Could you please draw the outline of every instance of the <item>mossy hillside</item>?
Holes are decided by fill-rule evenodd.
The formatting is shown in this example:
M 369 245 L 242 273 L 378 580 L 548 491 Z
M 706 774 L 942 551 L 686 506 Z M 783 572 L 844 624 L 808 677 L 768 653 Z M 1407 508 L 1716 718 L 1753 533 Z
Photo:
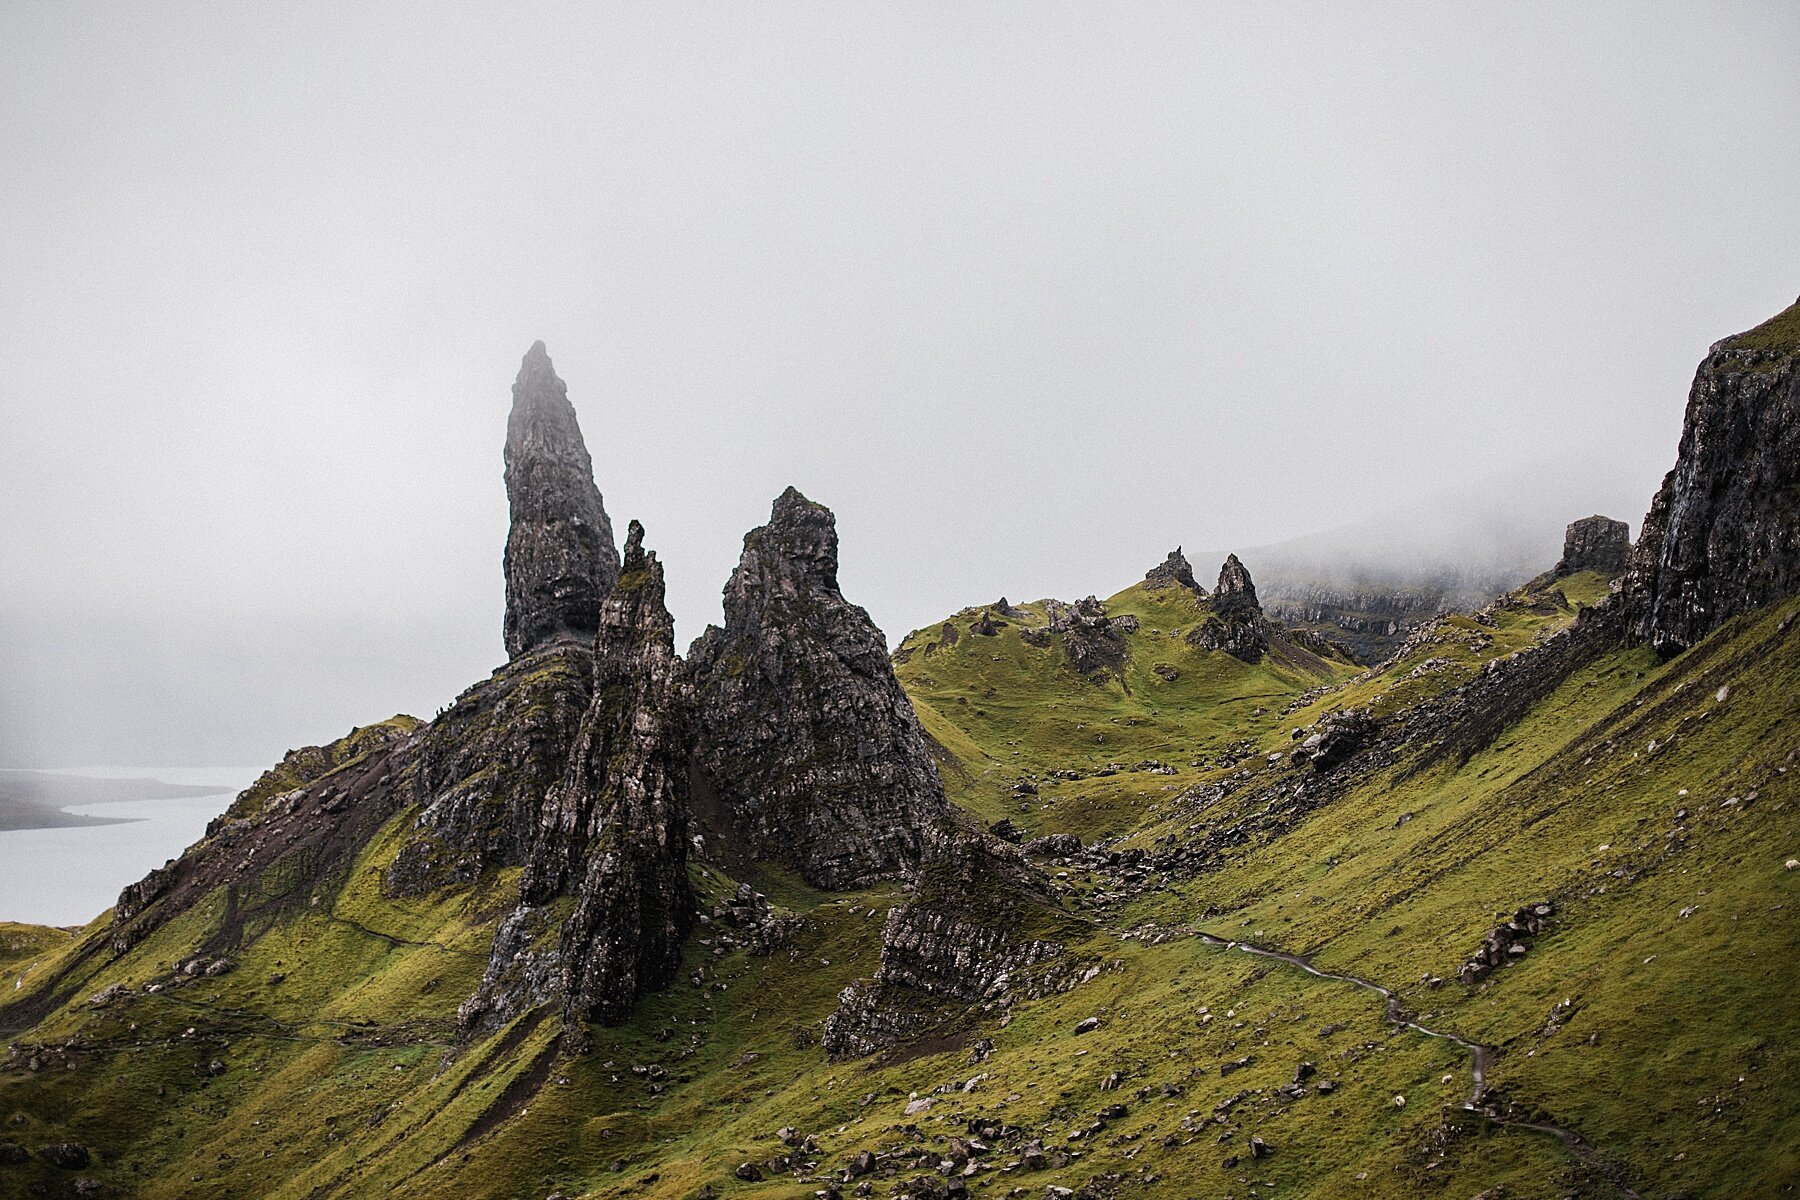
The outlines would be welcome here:
M 1051 771 L 1097 772 L 1156 759 L 1193 777 L 1192 762 L 1214 755 L 1237 740 L 1269 733 L 1280 725 L 1280 709 L 1311 688 L 1349 678 L 1356 669 L 1340 663 L 1305 670 L 1270 659 L 1256 666 L 1188 643 L 1183 635 L 1204 620 L 1210 610 L 1184 589 L 1134 586 L 1106 600 L 1108 614 L 1135 616 L 1140 627 L 1123 635 L 1129 653 L 1121 670 L 1086 677 L 1072 668 L 1056 634 L 1041 648 L 1020 638 L 1020 629 L 1047 623 L 1043 602 L 1023 604 L 993 637 L 968 631 L 982 609 L 966 609 L 947 622 L 958 632 L 953 642 L 937 627 L 913 632 L 896 649 L 896 672 L 912 697 L 926 729 L 949 758 L 943 772 L 952 799 L 988 821 L 1008 817 L 1028 832 L 1073 832 L 1090 838 L 1114 831 L 1132 815 L 1117 808 L 1118 787 L 1050 779 Z M 1020 778 L 1031 780 L 1042 798 L 1034 803 L 1011 793 Z
M 270 798 L 323 781 L 331 775 L 352 767 L 396 737 L 414 733 L 423 726 L 419 720 L 404 713 L 380 722 L 354 728 L 342 738 L 328 744 L 291 751 L 275 766 L 266 771 L 237 797 L 224 816 L 226 821 L 254 819 Z

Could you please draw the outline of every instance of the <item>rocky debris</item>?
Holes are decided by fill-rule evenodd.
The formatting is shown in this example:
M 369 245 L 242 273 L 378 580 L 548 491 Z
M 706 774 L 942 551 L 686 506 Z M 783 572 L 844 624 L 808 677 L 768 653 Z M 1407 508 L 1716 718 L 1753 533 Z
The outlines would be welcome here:
M 1217 586 L 1210 600 L 1212 612 L 1202 623 L 1188 634 L 1188 641 L 1203 648 L 1222 651 L 1250 664 L 1259 663 L 1269 648 L 1268 627 L 1257 599 L 1255 587 L 1247 570 L 1233 553 L 1221 567 Z
M 1495 969 L 1526 954 L 1533 939 L 1546 928 L 1555 911 L 1553 902 L 1547 901 L 1521 907 L 1506 921 L 1498 925 L 1484 937 L 1481 947 L 1458 970 L 1458 979 L 1468 986 L 1478 983 Z
M 1689 647 L 1731 617 L 1800 590 L 1800 306 L 1799 302 L 1756 329 L 1716 343 L 1700 366 L 1690 392 L 1677 459 L 1647 513 L 1623 586 L 1630 635 L 1668 656 Z
M 84 1145 L 72 1142 L 51 1143 L 39 1149 L 39 1155 L 43 1160 L 58 1168 L 65 1170 L 77 1170 L 85 1168 L 90 1165 L 91 1155 Z
M 505 478 L 511 521 L 504 557 L 506 587 L 505 646 L 512 659 L 563 636 L 585 645 L 594 637 L 602 602 L 619 575 L 619 561 L 611 526 L 594 481 L 591 461 L 563 381 L 556 374 L 541 340 L 526 353 L 514 386 L 505 447 Z
M 681 945 L 692 923 L 693 901 L 687 880 L 688 808 L 687 722 L 660 562 L 642 547 L 643 528 L 631 522 L 621 574 L 602 609 L 596 645 L 594 694 L 571 752 L 567 777 L 544 798 L 534 842 L 520 878 L 520 905 L 500 926 L 480 989 L 458 1012 L 463 1022 L 489 1027 L 552 997 L 560 1000 L 566 1029 L 575 1034 L 588 1019 L 611 1023 L 624 1018 L 640 995 L 670 983 L 680 966 Z M 571 895 L 575 903 L 553 938 L 545 938 L 554 900 Z
M 1584 571 L 1596 571 L 1610 578 L 1619 575 L 1626 569 L 1631 547 L 1628 524 L 1597 514 L 1573 522 L 1567 527 L 1562 555 L 1552 574 L 1558 578 Z
M 1291 755 L 1296 763 L 1309 763 L 1315 770 L 1327 771 L 1347 759 L 1368 742 L 1377 730 L 1378 724 L 1370 714 L 1359 708 L 1329 714 L 1319 722 L 1316 731 L 1307 736 Z
M 1161 663 L 1152 666 L 1152 672 L 1166 682 L 1176 682 L 1180 677 L 1180 670 L 1171 664 Z
M 1022 849 L 1028 856 L 1054 859 L 1069 857 L 1078 853 L 1083 849 L 1080 839 L 1071 834 L 1049 834 L 1030 839 L 1023 843 Z
M 1144 584 L 1153 590 L 1180 586 L 1199 596 L 1205 596 L 1205 590 L 1197 583 L 1190 564 L 1179 546 L 1169 553 L 1164 562 L 1154 567 L 1145 575 Z
M 1082 927 L 1060 910 L 1044 881 L 1016 846 L 970 831 L 947 827 L 934 831 L 904 904 L 890 911 L 883 933 L 880 965 L 871 981 L 858 980 L 842 992 L 838 1009 L 826 1022 L 822 1042 L 832 1058 L 860 1057 L 911 1038 L 976 1006 L 1007 1005 L 1015 995 L 1041 995 L 1073 983 L 1073 971 L 1041 966 L 1062 956 L 1066 939 Z
M 975 635 L 988 637 L 997 636 L 1000 630 L 1007 626 L 1007 622 L 996 620 L 989 610 L 983 609 L 976 621 L 970 625 L 970 632 Z
M 847 888 L 900 871 L 918 861 L 926 829 L 949 811 L 943 788 L 912 705 L 893 674 L 882 635 L 862 609 L 844 600 L 837 583 L 837 536 L 832 512 L 790 488 L 775 501 L 769 523 L 747 534 L 739 564 L 724 591 L 725 627 L 710 627 L 689 652 L 696 716 L 695 797 L 722 837 L 754 857 L 791 861 L 809 882 L 826 888 Z
M 706 920 L 712 927 L 708 940 L 719 950 L 727 951 L 741 947 L 753 955 L 766 956 L 785 944 L 801 923 L 797 918 L 779 913 L 764 895 L 755 891 L 747 884 L 740 884 L 732 898 L 713 907 Z

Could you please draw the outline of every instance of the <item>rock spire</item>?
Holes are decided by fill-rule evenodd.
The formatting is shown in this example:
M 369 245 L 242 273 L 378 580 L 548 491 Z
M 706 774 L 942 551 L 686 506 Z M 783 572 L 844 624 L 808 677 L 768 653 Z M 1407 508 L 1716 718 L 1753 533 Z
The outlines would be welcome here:
M 832 511 L 789 488 L 774 503 L 769 522 L 746 535 L 739 563 L 724 590 L 724 628 L 709 627 L 689 652 L 696 714 L 696 794 L 717 817 L 718 833 L 754 857 L 787 860 L 815 885 L 843 889 L 916 863 L 925 829 L 948 811 L 943 788 L 913 707 L 893 674 L 883 636 L 864 611 L 844 598 L 837 583 L 837 536 Z
M 603 601 L 618 577 L 619 565 L 612 529 L 593 477 L 592 465 L 564 382 L 557 377 L 542 340 L 527 351 L 515 382 L 505 450 L 505 477 L 511 521 L 504 557 L 506 585 L 505 645 L 512 659 L 559 638 L 592 640 Z
M 521 876 L 519 906 L 500 927 L 480 990 L 463 1008 L 465 1022 L 491 1024 L 546 1000 L 560 1000 L 567 1036 L 579 1046 L 585 1021 L 622 1021 L 640 995 L 668 984 L 675 976 L 694 907 L 686 872 L 689 812 L 687 722 L 661 564 L 642 547 L 643 527 L 634 520 L 629 528 L 622 573 L 599 613 L 593 699 L 571 749 L 568 774 L 543 800 L 533 845 Z M 554 939 L 545 939 L 558 896 L 574 900 Z
M 1145 576 L 1145 584 L 1154 590 L 1175 586 L 1183 587 L 1197 594 L 1204 595 L 1204 589 L 1197 583 L 1190 564 L 1179 546 L 1170 552 L 1165 561 L 1152 568 Z

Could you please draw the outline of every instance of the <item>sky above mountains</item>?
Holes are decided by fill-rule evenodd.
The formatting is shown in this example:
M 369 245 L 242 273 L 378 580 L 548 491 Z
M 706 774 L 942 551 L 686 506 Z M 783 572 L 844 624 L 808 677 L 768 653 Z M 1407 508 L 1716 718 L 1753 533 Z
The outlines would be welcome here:
M 1776 5 L 1518 5 L 1482 12 L 1400 4 L 1353 16 L 1333 5 L 589 6 L 13 5 L 0 14 L 0 525 L 0 764 L 257 762 L 404 708 L 426 717 L 501 661 L 502 448 L 510 385 L 526 347 L 543 337 L 577 407 L 613 523 L 645 521 L 684 641 L 712 620 L 742 537 L 790 482 L 839 513 L 845 590 L 893 636 L 984 598 L 1105 593 L 1136 579 L 1172 546 L 1244 549 L 1381 517 L 1383 554 L 1413 514 L 1514 509 L 1536 529 L 1599 510 L 1637 524 L 1674 452 L 1687 386 L 1709 343 L 1780 311 L 1800 288 L 1792 219 L 1800 189 L 1800 11 Z

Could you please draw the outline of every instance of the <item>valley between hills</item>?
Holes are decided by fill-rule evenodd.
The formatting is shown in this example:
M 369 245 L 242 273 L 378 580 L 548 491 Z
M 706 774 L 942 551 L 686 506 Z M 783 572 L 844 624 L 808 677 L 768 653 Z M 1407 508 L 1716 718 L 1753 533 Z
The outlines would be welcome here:
M 428 723 L 400 715 L 291 753 L 239 796 L 197 843 L 75 931 L 0 923 L 0 1196 L 777 1199 L 1477 1198 L 1783 1196 L 1800 1184 L 1800 1007 L 1792 999 L 1800 861 L 1800 304 L 1710 348 L 1693 382 L 1680 447 L 1633 544 L 1622 522 L 1577 514 L 1555 567 L 1471 611 L 1438 613 L 1376 647 L 1366 626 L 1282 622 L 1235 556 L 1201 578 L 1180 551 L 1104 598 L 979 601 L 894 646 L 838 587 L 834 516 L 792 488 L 776 500 L 724 589 L 724 622 L 678 654 L 650 532 L 630 521 L 621 551 L 563 382 L 539 342 L 520 365 L 507 434 L 506 663 Z

